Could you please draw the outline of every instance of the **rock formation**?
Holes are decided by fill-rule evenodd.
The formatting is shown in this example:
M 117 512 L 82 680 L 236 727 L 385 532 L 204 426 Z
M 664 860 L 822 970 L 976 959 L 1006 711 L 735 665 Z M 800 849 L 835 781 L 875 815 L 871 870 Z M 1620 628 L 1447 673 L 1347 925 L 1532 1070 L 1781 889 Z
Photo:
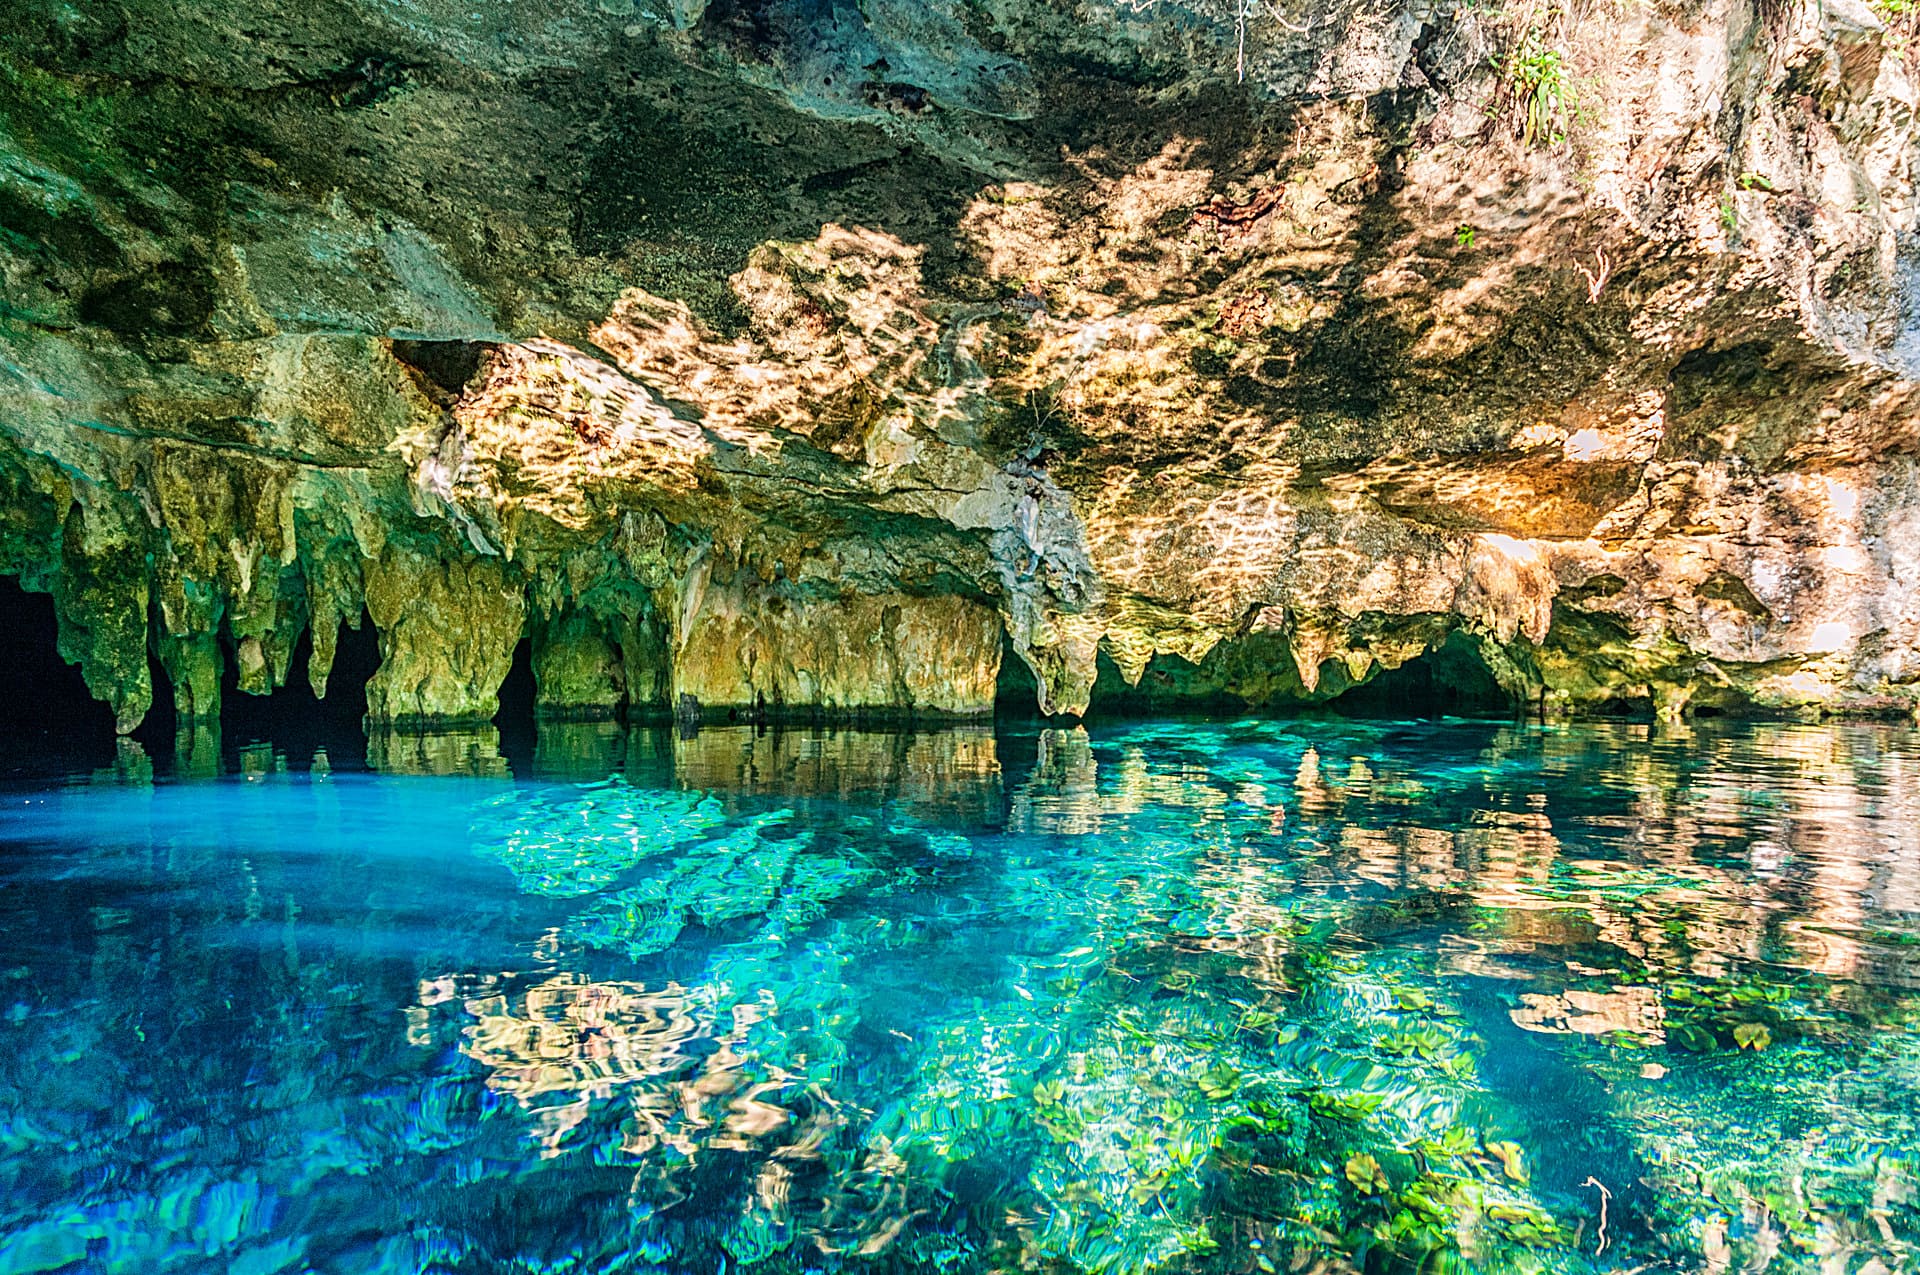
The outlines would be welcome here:
M 1915 247 L 1915 18 L 1857 0 L 1686 0 L 1494 8 L 1383 0 L 1249 6 L 1236 0 L 866 0 L 526 0 L 515 5 L 19 0 L 0 39 L 0 571 L 55 596 L 62 651 L 129 730 L 150 708 L 158 668 L 183 719 L 217 715 L 225 669 L 254 694 L 303 674 L 325 691 L 340 625 L 374 624 L 383 661 L 367 690 L 370 717 L 391 722 L 485 718 L 524 638 L 545 712 L 980 713 L 1011 692 L 1056 715 L 1099 701 L 1273 706 L 1328 699 L 1418 661 L 1532 708 L 1909 713 L 1920 696 L 1920 247 Z

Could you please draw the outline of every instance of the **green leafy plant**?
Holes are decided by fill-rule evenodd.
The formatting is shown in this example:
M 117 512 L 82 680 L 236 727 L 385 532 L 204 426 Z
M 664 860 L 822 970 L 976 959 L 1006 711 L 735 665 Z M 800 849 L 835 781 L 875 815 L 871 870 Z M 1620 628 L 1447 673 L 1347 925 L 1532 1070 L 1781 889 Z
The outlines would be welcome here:
M 1471 249 L 1474 245 L 1476 234 L 1475 228 L 1470 225 L 1463 223 L 1455 229 L 1454 236 L 1456 245 L 1463 249 Z
M 1870 0 L 1871 9 L 1888 27 L 1889 45 L 1911 64 L 1920 45 L 1916 43 L 1916 37 L 1920 35 L 1920 0 Z
M 1516 131 L 1523 145 L 1554 145 L 1566 140 L 1575 97 L 1564 50 L 1549 40 L 1539 25 L 1533 25 L 1511 46 L 1504 59 L 1495 58 L 1494 67 L 1500 77 L 1499 101 L 1509 105 L 1514 114 Z
M 1199 1076 L 1198 1081 L 1201 1091 L 1210 1099 L 1219 1100 L 1229 1097 L 1240 1086 L 1241 1072 L 1223 1060 L 1215 1064 Z
M 1418 1141 L 1415 1145 L 1423 1153 L 1433 1159 L 1459 1159 L 1473 1155 L 1477 1149 L 1478 1141 L 1477 1135 L 1470 1129 L 1459 1125 L 1453 1125 Z
M 1377 1111 L 1384 1101 L 1383 1095 L 1371 1093 L 1336 1093 L 1321 1091 L 1309 1095 L 1309 1106 L 1315 1114 L 1339 1119 L 1362 1120 Z
M 1718 1043 L 1713 1033 L 1704 1027 L 1689 1023 L 1677 1023 L 1668 1030 L 1668 1039 L 1676 1048 L 1695 1053 L 1712 1053 L 1717 1047 Z

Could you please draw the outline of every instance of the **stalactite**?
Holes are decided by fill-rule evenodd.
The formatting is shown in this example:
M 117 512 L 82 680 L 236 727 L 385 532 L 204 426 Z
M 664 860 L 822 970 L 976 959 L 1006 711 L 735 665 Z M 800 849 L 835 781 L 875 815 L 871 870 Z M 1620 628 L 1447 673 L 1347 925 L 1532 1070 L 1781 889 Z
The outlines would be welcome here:
M 367 685 L 368 716 L 382 722 L 444 722 L 489 720 L 498 709 L 498 690 L 507 674 L 526 619 L 525 587 L 501 559 L 443 556 L 441 552 L 395 544 L 366 570 L 366 605 L 380 636 L 381 665 Z
M 222 706 L 222 677 L 224 658 L 219 638 L 208 632 L 179 637 L 162 629 L 154 634 L 155 654 L 170 683 L 177 722 L 184 728 L 194 723 L 219 718 Z
M 143 543 L 110 511 L 93 512 L 77 501 L 67 515 L 54 591 L 59 625 L 59 646 L 62 657 L 79 666 L 90 691 L 114 710 L 117 732 L 127 734 L 141 723 L 153 701 L 148 662 L 147 625 L 149 586 Z

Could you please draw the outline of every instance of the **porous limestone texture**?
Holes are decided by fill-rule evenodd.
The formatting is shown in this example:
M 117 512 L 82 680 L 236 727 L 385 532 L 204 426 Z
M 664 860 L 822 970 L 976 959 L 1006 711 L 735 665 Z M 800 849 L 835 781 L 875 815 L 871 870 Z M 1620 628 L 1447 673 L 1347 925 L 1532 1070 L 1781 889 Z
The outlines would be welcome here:
M 1920 695 L 1920 262 L 1914 201 L 1916 15 L 1863 0 L 1488 6 L 1369 0 L 1249 7 L 1232 0 L 875 0 L 823 10 L 780 0 L 523 0 L 511 5 L 283 0 L 16 0 L 0 33 L 0 571 L 55 596 L 60 649 L 130 730 L 153 704 L 158 669 L 183 720 L 217 716 L 224 687 L 263 694 L 301 671 L 324 694 L 341 625 L 374 624 L 383 660 L 366 693 L 378 722 L 484 719 L 525 640 L 544 714 L 982 714 L 1010 687 L 1053 715 L 1105 701 L 1267 707 L 1328 700 L 1414 668 L 1529 709 L 1911 714 Z

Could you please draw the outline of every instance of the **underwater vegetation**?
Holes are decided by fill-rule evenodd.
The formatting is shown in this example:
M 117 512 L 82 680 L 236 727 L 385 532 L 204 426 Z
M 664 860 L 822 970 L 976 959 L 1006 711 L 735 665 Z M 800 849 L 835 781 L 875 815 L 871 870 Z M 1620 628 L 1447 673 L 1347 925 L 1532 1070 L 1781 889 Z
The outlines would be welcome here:
M 724 734 L 579 782 L 265 771 L 210 782 L 80 783 L 9 794 L 0 837 L 0 1271 L 467 1272 L 1072 1272 L 1902 1270 L 1917 1260 L 1920 1138 L 1920 739 L 1896 727 L 1736 727 L 1672 737 L 1639 728 L 1306 722 L 1150 724 L 1006 737 L 944 806 L 911 774 L 865 789 L 716 783 Z

